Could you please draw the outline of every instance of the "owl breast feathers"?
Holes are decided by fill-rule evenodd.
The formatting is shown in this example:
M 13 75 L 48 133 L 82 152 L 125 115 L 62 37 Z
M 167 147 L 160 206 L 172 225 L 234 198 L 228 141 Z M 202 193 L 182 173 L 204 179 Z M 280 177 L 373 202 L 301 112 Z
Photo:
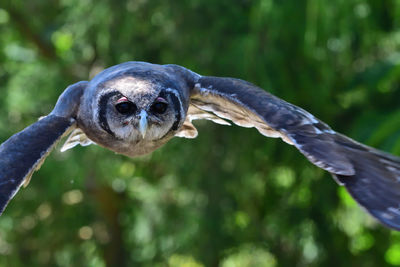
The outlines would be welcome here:
M 198 133 L 191 121 L 204 119 L 225 125 L 232 123 L 245 127 L 255 127 L 263 136 L 280 138 L 287 143 L 294 146 L 312 163 L 329 172 L 340 185 L 345 186 L 356 201 L 385 226 L 400 230 L 400 158 L 364 145 L 334 131 L 327 125 L 306 111 L 274 96 L 248 82 L 239 79 L 202 76 L 178 65 L 159 65 L 142 62 L 127 62 L 106 69 L 97 75 L 90 81 L 82 81 L 68 87 L 61 95 L 51 113 L 8 139 L 0 147 L 0 212 L 3 212 L 6 206 L 22 185 L 28 183 L 34 171 L 38 169 L 54 146 L 63 136 L 70 134 L 62 149 L 67 150 L 79 144 L 85 146 L 94 143 L 116 152 L 133 157 L 149 153 L 160 147 L 174 136 L 190 138 L 195 138 Z

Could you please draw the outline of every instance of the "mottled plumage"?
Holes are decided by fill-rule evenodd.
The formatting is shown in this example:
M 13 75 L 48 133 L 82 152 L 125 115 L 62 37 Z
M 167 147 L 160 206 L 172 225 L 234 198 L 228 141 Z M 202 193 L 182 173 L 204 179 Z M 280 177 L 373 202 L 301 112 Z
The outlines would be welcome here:
M 239 79 L 202 76 L 180 66 L 174 65 L 159 65 L 142 62 L 128 62 L 106 69 L 88 82 L 80 82 L 67 88 L 60 97 L 53 111 L 47 116 L 11 137 L 0 146 L 0 213 L 4 210 L 8 202 L 15 194 L 21 185 L 27 182 L 59 139 L 64 135 L 72 132 L 61 150 L 66 150 L 78 144 L 85 145 L 95 143 L 119 153 L 134 157 L 152 152 L 175 136 L 193 138 L 197 137 L 197 131 L 191 122 L 197 119 L 206 119 L 221 124 L 230 124 L 229 121 L 244 127 L 254 127 L 262 134 L 269 137 L 279 137 L 289 144 L 293 145 L 315 165 L 331 173 L 338 183 L 345 186 L 353 197 L 380 222 L 396 230 L 400 230 L 400 158 L 366 146 L 338 133 L 306 111 L 282 100 L 247 82 Z

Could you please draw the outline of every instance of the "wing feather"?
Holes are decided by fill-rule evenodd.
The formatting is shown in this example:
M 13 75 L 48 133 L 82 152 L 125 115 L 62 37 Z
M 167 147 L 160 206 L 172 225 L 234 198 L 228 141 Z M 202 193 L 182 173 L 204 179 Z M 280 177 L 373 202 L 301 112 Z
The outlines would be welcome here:
M 94 142 L 88 138 L 84 132 L 79 128 L 75 128 L 71 133 L 60 150 L 61 152 L 65 152 L 65 151 L 70 149 L 76 146 L 76 145 L 87 146 L 93 144 L 94 144 Z
M 260 133 L 270 137 L 279 137 L 288 143 L 293 145 L 313 163 L 319 167 L 328 171 L 340 185 L 344 185 L 357 202 L 382 223 L 393 229 L 400 230 L 400 158 L 364 145 L 334 131 L 327 125 L 306 111 L 282 100 L 245 81 L 231 78 L 201 77 L 195 81 L 191 96 L 191 105 L 201 110 L 214 113 L 218 117 L 229 120 L 241 126 L 248 127 L 255 127 Z
M 191 99 L 191 104 L 199 108 L 213 113 L 222 118 L 230 120 L 239 126 L 248 127 L 254 127 L 261 133 L 269 137 L 279 137 L 286 142 L 295 146 L 313 163 L 319 167 L 336 174 L 350 175 L 354 174 L 354 170 L 350 162 L 339 146 L 335 145 L 334 137 L 336 133 L 328 126 L 304 110 L 280 99 L 249 83 L 238 79 L 211 77 L 203 77 L 198 80 L 192 92 Z
M 41 165 L 59 140 L 66 134 L 67 134 L 75 127 L 76 123 L 75 117 L 79 108 L 80 103 L 80 99 L 88 82 L 82 81 L 68 87 L 60 96 L 53 111 L 49 114 L 20 132 L 13 135 L 0 146 L 0 215 L 4 210 L 8 203 L 14 196 L 22 185 L 27 185 L 34 171 L 39 169 Z
M 16 134 L 11 137 L 0 146 L 0 214 L 4 211 L 5 207 L 17 192 L 22 185 L 28 183 L 34 171 L 38 169 L 59 139 L 73 127 L 76 120 L 50 115 L 45 117 Z

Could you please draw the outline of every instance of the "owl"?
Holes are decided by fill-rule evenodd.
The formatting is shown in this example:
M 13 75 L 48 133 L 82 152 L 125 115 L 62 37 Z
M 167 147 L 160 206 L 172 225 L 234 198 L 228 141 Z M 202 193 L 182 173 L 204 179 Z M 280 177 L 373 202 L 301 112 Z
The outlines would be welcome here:
M 133 157 L 150 153 L 175 137 L 195 138 L 198 133 L 191 121 L 204 119 L 225 125 L 232 123 L 245 127 L 254 127 L 264 136 L 278 138 L 295 147 L 313 164 L 329 172 L 340 186 L 344 186 L 356 201 L 385 226 L 400 230 L 400 158 L 359 143 L 333 130 L 326 124 L 304 110 L 272 95 L 250 83 L 239 79 L 203 76 L 177 65 L 160 65 L 143 62 L 127 62 L 106 69 L 89 81 L 82 81 L 68 87 L 61 95 L 51 113 L 8 139 L 0 147 L 0 212 L 2 213 L 8 203 L 22 186 L 28 183 L 34 171 L 38 169 L 58 141 L 64 136 L 70 134 L 62 148 L 62 152 L 79 144 L 84 146 L 94 143 L 118 153 Z

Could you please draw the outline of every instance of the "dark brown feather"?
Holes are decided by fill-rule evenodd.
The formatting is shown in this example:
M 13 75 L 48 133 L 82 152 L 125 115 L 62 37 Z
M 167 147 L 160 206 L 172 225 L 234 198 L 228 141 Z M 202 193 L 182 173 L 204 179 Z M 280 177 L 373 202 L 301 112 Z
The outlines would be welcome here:
M 396 230 L 400 230 L 400 158 L 361 144 L 343 135 L 337 133 L 324 123 L 306 111 L 282 100 L 245 81 L 231 78 L 201 77 L 196 84 L 192 92 L 191 104 L 202 110 L 213 113 L 222 118 L 231 120 L 238 125 L 257 128 L 263 135 L 274 137 L 280 137 L 286 142 L 295 146 L 313 163 L 319 167 L 329 171 L 340 185 L 344 185 L 357 202 L 382 223 Z
M 49 115 L 16 134 L 11 137 L 0 146 L 0 214 L 3 212 L 7 204 L 17 192 L 21 185 L 27 182 L 30 178 L 33 172 L 38 169 L 53 147 L 57 142 L 71 127 L 74 123 L 74 120 L 53 115 Z

